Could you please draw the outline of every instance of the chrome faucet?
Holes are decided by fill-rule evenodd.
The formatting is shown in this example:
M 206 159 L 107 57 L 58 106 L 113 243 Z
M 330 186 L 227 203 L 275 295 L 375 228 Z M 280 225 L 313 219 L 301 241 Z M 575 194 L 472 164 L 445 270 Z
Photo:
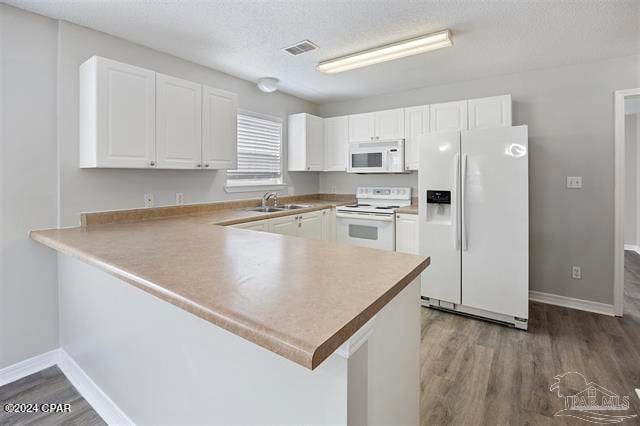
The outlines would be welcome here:
M 262 206 L 264 209 L 267 205 L 268 200 L 272 199 L 273 197 L 274 201 L 274 206 L 277 205 L 277 193 L 275 192 L 266 192 L 262 197 Z

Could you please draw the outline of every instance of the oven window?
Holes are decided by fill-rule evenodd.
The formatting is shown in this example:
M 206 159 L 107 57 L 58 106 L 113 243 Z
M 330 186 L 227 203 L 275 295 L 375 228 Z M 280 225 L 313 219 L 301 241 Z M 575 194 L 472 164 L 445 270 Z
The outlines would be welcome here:
M 349 224 L 349 237 L 363 239 L 374 240 L 378 240 L 378 228 L 374 226 L 359 225 L 353 224 Z
M 373 152 L 371 153 L 360 153 L 352 154 L 352 162 L 351 166 L 354 168 L 361 168 L 382 167 L 382 152 Z

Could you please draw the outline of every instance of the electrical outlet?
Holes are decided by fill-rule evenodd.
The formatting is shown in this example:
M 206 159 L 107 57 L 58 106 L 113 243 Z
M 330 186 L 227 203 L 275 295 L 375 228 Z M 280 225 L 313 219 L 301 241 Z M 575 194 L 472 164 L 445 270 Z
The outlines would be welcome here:
M 572 278 L 575 279 L 581 279 L 581 267 L 577 266 L 572 266 Z
M 331 193 L 336 194 L 337 192 L 337 188 L 335 185 L 331 187 Z
M 184 200 L 183 193 L 176 193 L 175 204 L 178 205 L 182 205 L 184 204 Z
M 146 193 L 148 194 L 144 194 L 144 205 L 146 208 L 150 207 L 154 207 L 155 202 L 153 193 Z
M 576 189 L 581 189 L 582 187 L 582 177 L 580 176 L 567 176 L 567 188 Z

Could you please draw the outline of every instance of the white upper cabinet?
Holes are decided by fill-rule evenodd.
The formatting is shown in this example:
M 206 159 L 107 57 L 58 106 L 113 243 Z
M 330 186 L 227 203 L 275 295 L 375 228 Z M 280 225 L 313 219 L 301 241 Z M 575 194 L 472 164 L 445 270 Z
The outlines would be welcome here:
M 419 142 L 422 136 L 429 133 L 429 105 L 404 108 L 405 132 L 405 170 L 418 170 L 419 160 Z
M 347 168 L 348 144 L 349 135 L 348 116 L 324 118 L 324 162 L 324 171 L 346 171 Z
M 479 129 L 501 127 L 508 127 L 512 125 L 512 106 L 511 95 L 473 99 L 468 101 L 468 108 L 469 116 L 468 121 L 470 130 L 475 129 Z
M 369 142 L 381 140 L 404 139 L 404 110 L 401 108 L 368 113 L 349 115 L 349 142 Z
M 304 113 L 289 115 L 288 120 L 288 171 L 321 171 L 323 168 L 323 119 L 313 115 Z
M 405 136 L 405 122 L 404 109 L 400 108 L 398 109 L 394 109 L 375 112 L 375 140 L 394 140 L 403 139 Z
M 199 168 L 203 165 L 201 161 L 202 151 L 202 85 L 158 73 L 156 78 L 157 90 L 156 138 L 157 156 L 157 168 L 177 168 L 192 169 Z
M 449 102 L 430 105 L 430 131 L 432 132 L 468 130 L 467 107 L 467 100 L 463 101 Z
M 80 96 L 79 111 L 80 167 L 146 168 L 155 166 L 156 154 L 155 134 L 156 130 L 156 75 L 153 71 L 103 58 L 94 56 L 80 66 Z
M 364 113 L 362 114 L 354 114 L 348 116 L 348 126 L 349 142 L 369 142 L 374 140 L 375 136 L 375 113 Z
M 237 110 L 238 102 L 236 94 L 213 88 L 204 85 L 203 90 L 202 121 L 202 167 L 206 169 L 235 169 L 237 165 Z

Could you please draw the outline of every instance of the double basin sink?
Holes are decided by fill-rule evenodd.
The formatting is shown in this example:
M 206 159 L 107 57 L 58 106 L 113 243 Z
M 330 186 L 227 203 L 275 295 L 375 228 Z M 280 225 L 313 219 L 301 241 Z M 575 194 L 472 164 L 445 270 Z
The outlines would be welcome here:
M 312 207 L 310 205 L 294 204 L 284 204 L 286 205 L 272 206 L 262 206 L 246 209 L 250 211 L 267 213 L 272 212 L 276 212 L 292 210 Z

